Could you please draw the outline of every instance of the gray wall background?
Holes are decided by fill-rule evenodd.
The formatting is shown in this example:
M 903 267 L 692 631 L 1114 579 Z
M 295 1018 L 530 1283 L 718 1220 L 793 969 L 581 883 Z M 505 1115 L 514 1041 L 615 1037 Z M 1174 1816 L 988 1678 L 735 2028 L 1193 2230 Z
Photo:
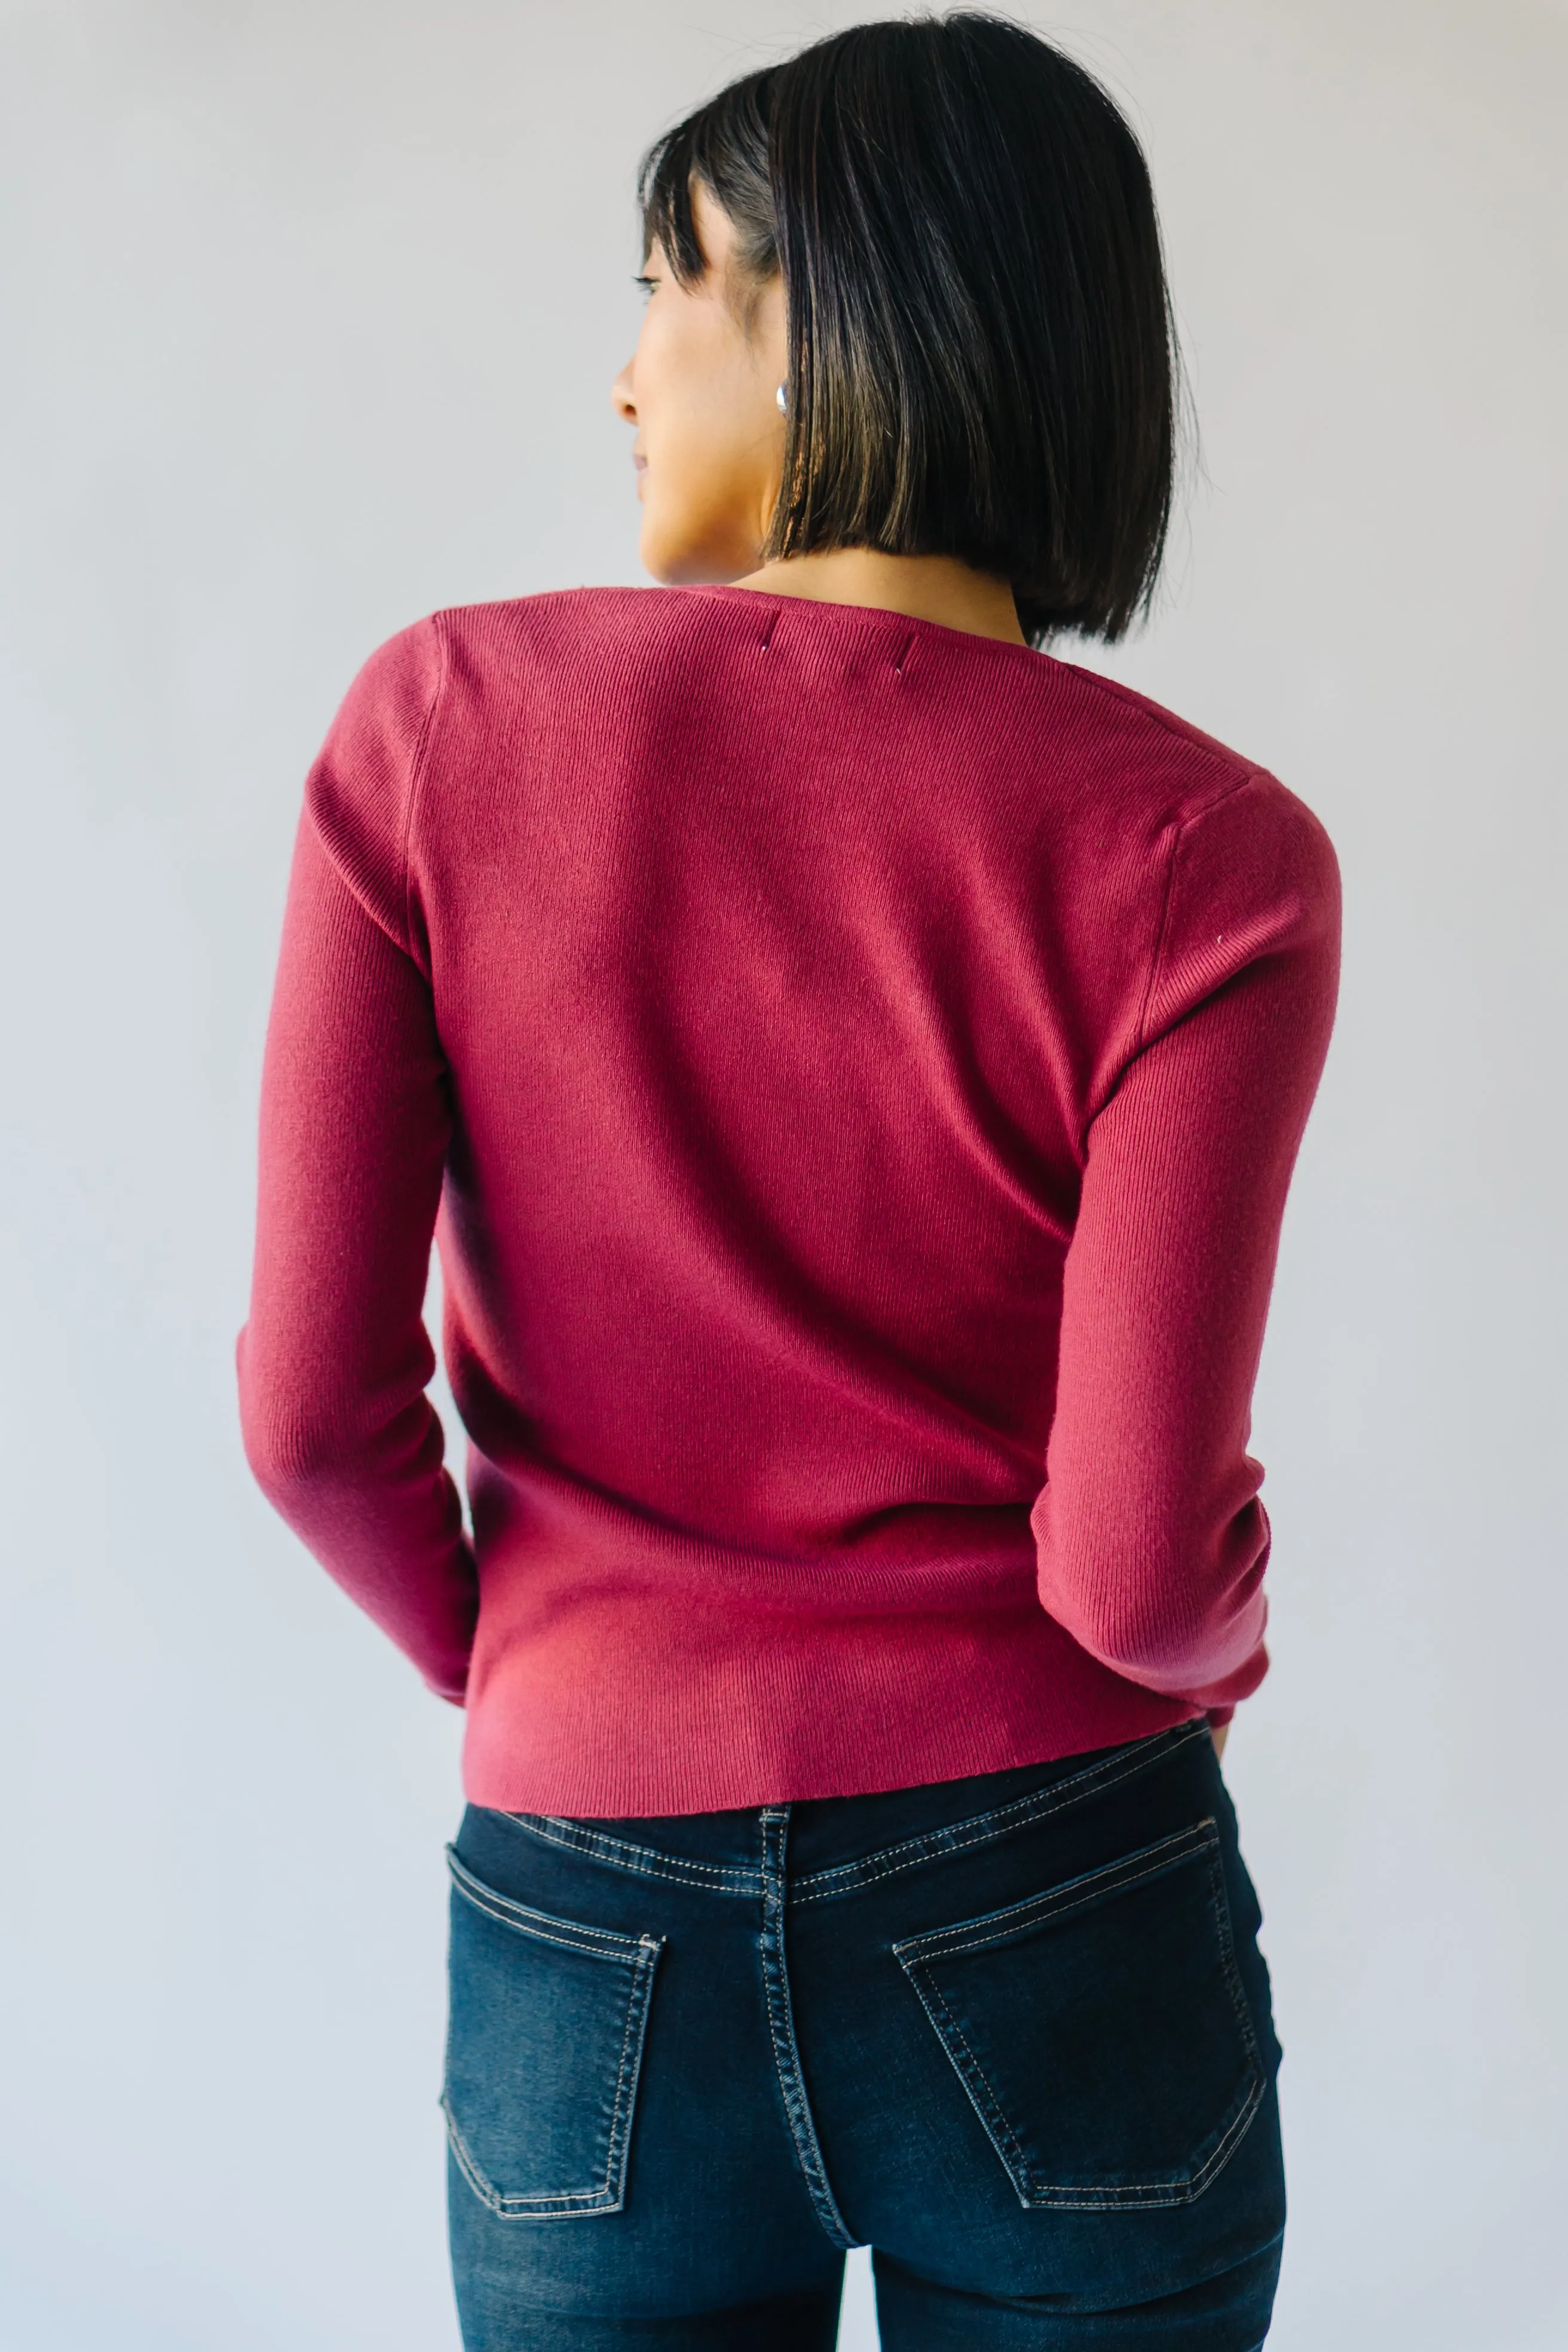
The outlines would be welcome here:
M 459 1728 L 267 1514 L 241 1465 L 230 1359 L 247 1286 L 255 1087 L 289 846 L 303 772 L 349 677 L 390 631 L 442 603 L 637 577 L 631 468 L 605 391 L 637 330 L 631 169 L 647 136 L 731 73 L 868 10 L 773 1 L 12 0 L 0 10 L 5 708 L 5 1670 L 0 1932 L 0 2342 L 11 2352 L 429 2352 L 456 2343 L 444 2271 L 437 2116 L 444 1885 Z M 1273 1675 L 1234 1734 L 1231 1765 L 1277 1979 L 1295 2209 L 1276 2345 L 1543 2352 L 1568 2340 L 1561 2244 L 1565 2074 L 1560 1705 L 1563 1669 L 1563 603 L 1567 15 L 1550 0 L 1085 0 L 1029 19 L 1063 38 L 1127 98 L 1151 147 L 1205 441 L 1157 625 L 1106 666 L 1272 766 L 1327 819 L 1346 870 L 1348 936 L 1342 1024 L 1290 1210 L 1256 1430 L 1276 1525 Z M 845 2344 L 873 2341 L 858 2277 Z

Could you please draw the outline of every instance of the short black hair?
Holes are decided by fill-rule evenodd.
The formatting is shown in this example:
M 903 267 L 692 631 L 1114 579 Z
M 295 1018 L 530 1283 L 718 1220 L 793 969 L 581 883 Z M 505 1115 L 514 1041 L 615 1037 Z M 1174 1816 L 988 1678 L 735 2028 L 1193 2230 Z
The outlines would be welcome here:
M 692 284 L 707 267 L 692 219 L 692 184 L 700 182 L 736 227 L 739 259 L 759 279 L 783 271 L 789 325 L 784 479 L 764 558 L 858 545 L 900 554 L 950 554 L 1012 585 L 1025 633 L 1036 645 L 1061 629 L 1117 639 L 1152 596 L 1172 504 L 1179 365 L 1152 191 L 1140 143 L 1111 98 L 1081 66 L 1017 24 L 965 11 L 854 26 L 731 85 L 661 138 L 645 158 L 638 184 L 646 247 L 658 243 L 678 279 Z

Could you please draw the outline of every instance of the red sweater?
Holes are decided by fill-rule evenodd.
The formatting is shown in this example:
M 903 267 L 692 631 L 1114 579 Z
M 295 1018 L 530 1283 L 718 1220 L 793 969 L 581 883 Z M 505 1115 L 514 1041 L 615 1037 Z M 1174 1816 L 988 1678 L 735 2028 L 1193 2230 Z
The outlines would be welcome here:
M 440 614 L 392 639 L 361 671 L 306 784 L 265 1063 L 256 1280 L 238 1358 L 247 1458 L 267 1493 L 320 1560 L 468 1717 L 464 1782 L 479 1804 L 586 1815 L 670 1812 L 866 1791 L 1028 1763 L 1146 1734 L 1250 1694 L 1264 1673 L 1266 1523 L 1247 1424 L 1286 1188 L 1329 1038 L 1337 974 L 1337 868 L 1321 825 L 1279 782 L 1133 693 L 1045 656 L 895 614 L 724 589 L 576 591 Z M 445 1278 L 444 1355 L 468 1444 L 469 1538 L 426 1389 L 435 1360 L 421 1317 L 434 1231 Z

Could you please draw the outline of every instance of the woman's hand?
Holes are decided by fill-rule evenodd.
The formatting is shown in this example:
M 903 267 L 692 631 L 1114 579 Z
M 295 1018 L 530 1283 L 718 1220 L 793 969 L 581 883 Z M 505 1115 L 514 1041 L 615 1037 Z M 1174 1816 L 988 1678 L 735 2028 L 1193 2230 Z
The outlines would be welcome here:
M 1216 1758 L 1222 1759 L 1230 1727 L 1229 1721 L 1219 1725 L 1210 1724 L 1211 1736 Z

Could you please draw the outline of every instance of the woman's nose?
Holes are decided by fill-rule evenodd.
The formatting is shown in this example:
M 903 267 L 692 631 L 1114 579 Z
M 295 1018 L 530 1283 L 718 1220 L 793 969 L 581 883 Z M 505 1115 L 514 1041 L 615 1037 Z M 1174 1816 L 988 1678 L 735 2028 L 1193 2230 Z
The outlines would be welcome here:
M 637 421 L 637 413 L 633 386 L 633 362 L 628 362 L 617 375 L 611 388 L 611 402 L 616 414 L 624 422 L 635 425 Z

